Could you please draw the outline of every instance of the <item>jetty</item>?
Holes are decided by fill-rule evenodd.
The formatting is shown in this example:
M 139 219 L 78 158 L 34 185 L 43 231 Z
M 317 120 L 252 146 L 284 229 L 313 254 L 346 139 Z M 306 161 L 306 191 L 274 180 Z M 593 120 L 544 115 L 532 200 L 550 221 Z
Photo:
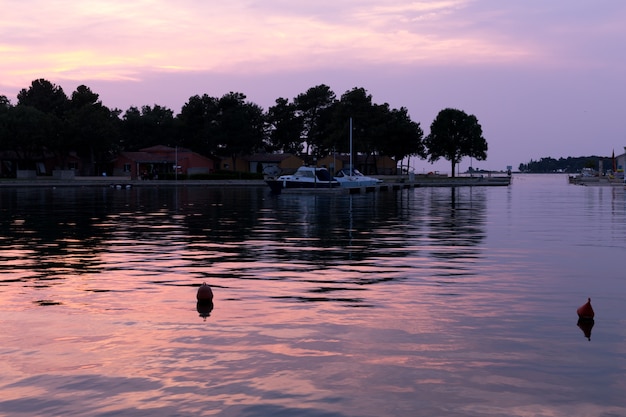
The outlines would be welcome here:
M 576 175 L 574 176 L 569 176 L 568 179 L 569 184 L 587 186 L 621 186 L 626 185 L 624 178 L 617 177 L 611 176 L 592 176 Z
M 81 177 L 77 176 L 71 179 L 55 179 L 51 177 L 38 177 L 34 179 L 0 179 L 0 187 L 14 187 L 18 188 L 31 187 L 103 187 L 124 188 L 172 186 L 189 187 L 199 186 L 204 187 L 218 187 L 225 188 L 266 186 L 263 180 L 241 180 L 233 179 L 211 180 L 140 180 L 127 177 L 106 177 L 90 176 Z M 511 185 L 512 177 L 508 175 L 491 175 L 450 177 L 446 175 L 434 174 L 412 174 L 408 175 L 387 175 L 373 176 L 383 181 L 375 185 L 349 188 L 289 189 L 282 190 L 283 193 L 295 194 L 300 193 L 337 193 L 354 194 L 370 192 L 398 190 L 407 188 L 426 187 L 470 187 L 507 186 Z
M 512 176 L 508 175 L 482 175 L 450 177 L 441 175 L 416 175 L 414 181 L 416 187 L 449 187 L 498 186 L 508 186 L 511 184 Z
M 371 176 L 383 180 L 379 184 L 363 187 L 340 188 L 342 187 L 330 188 L 325 187 L 317 189 L 313 188 L 308 188 L 300 189 L 296 188 L 290 189 L 283 189 L 280 193 L 291 194 L 308 194 L 312 193 L 321 194 L 356 194 L 369 192 L 398 190 L 407 188 L 428 187 L 445 187 L 449 188 L 460 187 L 491 187 L 496 186 L 503 187 L 510 186 L 513 177 L 505 174 L 501 175 L 482 175 L 450 177 L 446 175 L 432 174 L 408 175 Z

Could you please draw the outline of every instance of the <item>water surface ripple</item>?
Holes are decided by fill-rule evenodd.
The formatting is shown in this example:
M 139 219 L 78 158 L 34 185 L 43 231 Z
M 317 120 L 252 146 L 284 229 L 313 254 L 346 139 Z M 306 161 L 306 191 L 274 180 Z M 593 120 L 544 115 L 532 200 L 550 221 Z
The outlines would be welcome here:
M 62 415 L 67 416 L 336 416 L 617 416 L 626 409 L 624 374 L 626 370 L 625 290 L 623 254 L 626 247 L 626 199 L 623 187 L 582 187 L 568 185 L 564 175 L 517 175 L 508 188 L 419 188 L 359 195 L 272 195 L 263 187 L 242 188 L 141 186 L 128 190 L 95 187 L 0 188 L 0 356 L 0 416 Z M 577 325 L 576 309 L 590 296 L 597 315 L 589 340 Z M 215 296 L 213 307 L 197 305 L 195 294 L 202 281 L 211 285 Z

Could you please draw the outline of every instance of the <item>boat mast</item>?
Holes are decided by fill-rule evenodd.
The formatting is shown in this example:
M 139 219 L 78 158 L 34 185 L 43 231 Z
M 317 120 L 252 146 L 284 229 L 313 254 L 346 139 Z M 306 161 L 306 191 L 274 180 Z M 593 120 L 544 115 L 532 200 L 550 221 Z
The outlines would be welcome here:
M 349 122 L 350 136 L 349 134 L 350 142 L 350 176 L 353 176 L 354 169 L 353 167 L 352 140 L 352 119 L 350 116 Z

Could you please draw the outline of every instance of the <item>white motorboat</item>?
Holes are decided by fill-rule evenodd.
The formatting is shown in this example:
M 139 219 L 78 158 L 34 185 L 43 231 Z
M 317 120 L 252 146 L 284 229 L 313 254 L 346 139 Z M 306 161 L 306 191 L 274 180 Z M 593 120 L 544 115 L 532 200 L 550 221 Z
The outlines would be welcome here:
M 321 168 L 302 166 L 294 174 L 288 175 L 282 175 L 276 178 L 272 177 L 266 177 L 265 181 L 272 191 L 277 194 L 286 189 L 317 189 L 340 188 L 340 182 L 334 179 L 326 168 Z
M 342 188 L 348 188 L 367 187 L 374 186 L 380 184 L 382 180 L 372 177 L 366 176 L 356 169 L 345 168 L 335 173 L 335 178 L 339 183 Z

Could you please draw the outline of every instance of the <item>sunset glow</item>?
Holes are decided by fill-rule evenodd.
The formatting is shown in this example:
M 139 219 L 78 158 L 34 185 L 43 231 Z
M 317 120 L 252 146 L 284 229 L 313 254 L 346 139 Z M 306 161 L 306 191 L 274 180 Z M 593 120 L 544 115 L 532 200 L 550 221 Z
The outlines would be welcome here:
M 531 53 L 523 46 L 509 45 L 505 48 L 499 39 L 483 33 L 464 30 L 458 11 L 469 6 L 468 2 L 456 1 L 402 3 L 368 7 L 356 2 L 313 10 L 297 10 L 276 2 L 258 8 L 239 2 L 210 6 L 194 2 L 177 3 L 175 8 L 167 1 L 118 2 L 90 2 L 79 5 L 67 2 L 42 3 L 33 8 L 31 2 L 14 6 L 1 18 L 2 38 L 0 49 L 8 78 L 3 79 L 7 86 L 22 87 L 36 77 L 45 76 L 79 81 L 85 79 L 141 79 L 141 71 L 174 68 L 179 72 L 212 70 L 244 72 L 290 68 L 296 70 L 313 66 L 322 67 L 331 62 L 347 65 L 353 61 L 362 65 L 368 62 L 406 65 L 417 62 L 428 65 L 450 62 L 498 61 L 526 57 Z M 458 30 L 440 30 L 445 27 Z
M 45 78 L 63 87 L 69 93 L 80 84 L 86 84 L 99 94 L 105 105 L 121 108 L 157 103 L 178 111 L 191 95 L 206 93 L 216 97 L 231 91 L 242 91 L 249 99 L 267 109 L 279 97 L 292 98 L 317 84 L 327 84 L 339 95 L 356 86 L 366 88 L 377 102 L 387 102 L 393 107 L 406 107 L 426 131 L 439 110 L 445 107 L 459 107 L 478 116 L 490 145 L 488 159 L 499 169 L 531 158 L 607 154 L 614 148 L 621 149 L 625 135 L 616 108 L 626 88 L 621 80 L 626 63 L 620 51 L 625 32 L 626 5 L 616 0 L 592 4 L 561 1 L 532 4 L 512 4 L 486 0 L 397 1 L 374 2 L 325 0 L 303 5 L 285 1 L 208 3 L 195 0 L 172 2 L 166 0 L 69 2 L 32 0 L 4 6 L 0 21 L 0 92 L 15 104 L 17 93 L 34 79 Z M 520 131 L 533 131 L 538 141 L 531 147 L 519 144 L 529 138 Z M 562 126 L 557 138 L 547 126 Z M 578 120 L 579 126 L 571 126 L 570 120 Z M 595 135 L 601 142 L 588 140 Z M 580 97 L 575 103 L 568 96 Z

